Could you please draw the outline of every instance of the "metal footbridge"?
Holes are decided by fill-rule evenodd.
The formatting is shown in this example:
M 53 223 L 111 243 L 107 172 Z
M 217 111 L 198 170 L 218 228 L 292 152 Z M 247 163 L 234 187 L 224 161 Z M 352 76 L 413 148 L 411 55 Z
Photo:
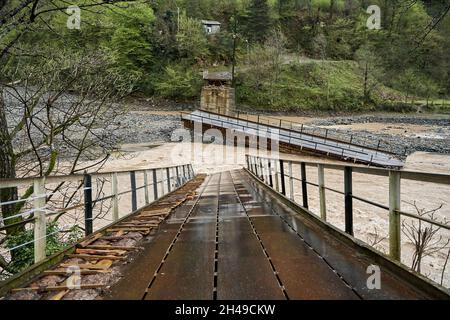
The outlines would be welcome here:
M 110 176 L 117 181 L 117 175 L 129 173 L 104 173 L 84 178 L 86 198 L 84 207 L 88 212 L 86 223 L 94 223 L 94 230 L 86 231 L 86 237 L 73 246 L 53 256 L 45 258 L 21 273 L 0 284 L 0 295 L 5 299 L 66 299 L 185 300 L 294 299 L 305 300 L 325 299 L 338 300 L 385 299 L 449 299 L 450 291 L 410 270 L 400 263 L 400 235 L 396 229 L 399 216 L 409 214 L 396 208 L 400 195 L 396 192 L 397 178 L 444 184 L 450 184 L 448 175 L 424 174 L 382 169 L 330 165 L 334 169 L 345 170 L 345 230 L 340 230 L 309 211 L 307 186 L 313 184 L 302 174 L 303 205 L 289 195 L 294 193 L 292 166 L 298 164 L 282 160 L 259 158 L 248 156 L 246 168 L 207 175 L 195 175 L 190 165 L 129 172 L 131 189 L 118 193 L 115 180 L 112 195 L 99 198 L 91 197 L 92 181 Z M 354 196 L 351 191 L 351 172 L 391 176 L 390 204 L 386 208 L 391 216 L 390 241 L 390 254 L 385 256 L 352 236 L 352 200 L 370 201 Z M 102 228 L 96 228 L 92 216 L 93 203 L 118 199 L 129 191 L 133 212 Z M 145 204 L 140 208 L 136 207 L 142 195 L 137 191 L 145 191 Z M 69 177 L 49 177 L 46 182 L 61 181 Z M 379 285 L 371 276 L 375 269 L 379 271 Z M 3 181 L 3 186 L 12 186 L 14 181 Z M 320 184 L 321 196 L 325 195 L 325 186 Z M 416 215 L 421 221 L 439 224 Z M 298 163 L 304 172 L 304 166 L 313 164 Z M 40 237 L 36 249 L 43 244 Z M 43 223 L 42 220 L 34 222 L 38 226 Z M 441 224 L 442 228 L 450 229 L 448 225 Z M 326 188 L 326 192 L 333 192 L 333 188 Z M 81 178 L 73 175 L 71 179 Z
M 217 128 L 241 133 L 247 136 L 253 136 L 275 140 L 280 143 L 288 146 L 292 149 L 319 155 L 324 155 L 342 160 L 372 165 L 375 166 L 397 168 L 403 167 L 404 163 L 398 156 L 388 151 L 380 149 L 380 141 L 373 147 L 353 143 L 352 138 L 348 141 L 330 137 L 327 129 L 324 134 L 320 135 L 314 132 L 310 132 L 303 124 L 299 127 L 292 124 L 288 127 L 283 126 L 281 119 L 276 125 L 269 121 L 265 122 L 258 116 L 256 121 L 243 117 L 239 114 L 235 117 L 202 110 L 197 110 L 191 113 L 182 113 L 181 117 L 189 127 L 193 127 L 194 123 L 200 124 L 206 128 Z
M 112 288 L 106 299 L 159 300 L 281 300 L 285 299 L 304 300 L 329 299 L 334 300 L 385 299 L 426 299 L 433 298 L 434 293 L 422 290 L 390 270 L 388 266 L 383 267 L 382 290 L 370 290 L 367 285 L 367 268 L 374 263 L 373 257 L 340 240 L 325 233 L 317 226 L 276 200 L 273 195 L 256 182 L 247 172 L 241 170 L 214 174 L 208 177 L 200 188 L 198 199 L 176 210 L 146 247 L 146 254 L 140 256 L 126 271 L 126 276 Z

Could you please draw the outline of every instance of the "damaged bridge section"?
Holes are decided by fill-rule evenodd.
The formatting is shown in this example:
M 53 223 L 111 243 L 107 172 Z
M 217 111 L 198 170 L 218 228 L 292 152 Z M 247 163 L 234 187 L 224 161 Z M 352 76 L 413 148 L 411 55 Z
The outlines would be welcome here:
M 301 126 L 300 128 L 294 127 L 286 128 L 281 126 L 281 120 L 279 126 L 269 123 L 263 123 L 260 121 L 254 121 L 237 116 L 227 115 L 201 110 L 197 110 L 191 113 L 182 113 L 182 119 L 186 127 L 193 129 L 195 124 L 200 124 L 203 131 L 213 128 L 223 131 L 230 130 L 237 134 L 242 134 L 249 137 L 257 137 L 258 140 L 264 139 L 270 141 L 275 140 L 279 145 L 281 152 L 298 153 L 305 153 L 327 157 L 356 163 L 367 164 L 373 166 L 391 168 L 400 168 L 404 166 L 404 162 L 396 155 L 388 151 L 381 150 L 379 146 L 377 148 L 356 144 L 350 141 L 345 141 L 323 135 L 319 135 L 308 132 Z

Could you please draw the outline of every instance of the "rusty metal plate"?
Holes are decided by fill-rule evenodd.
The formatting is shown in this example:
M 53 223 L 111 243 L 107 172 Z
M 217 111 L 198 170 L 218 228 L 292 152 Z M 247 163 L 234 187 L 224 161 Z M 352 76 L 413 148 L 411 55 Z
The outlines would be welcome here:
M 209 300 L 213 298 L 214 278 L 215 225 L 215 222 L 200 222 L 196 223 L 188 223 L 175 244 L 167 259 L 164 263 L 153 284 L 150 288 L 145 300 Z
M 256 237 L 253 232 L 247 219 L 245 218 L 235 218 L 221 221 L 219 225 L 218 275 L 217 278 L 217 295 L 218 299 L 225 300 L 229 299 L 234 300 L 285 299 L 285 298 L 267 259 L 264 254 Z
M 234 193 L 233 195 L 225 194 L 227 195 L 220 195 L 219 200 L 219 204 L 220 202 L 219 208 L 220 216 L 223 217 L 232 217 L 236 216 L 240 217 L 244 217 L 246 216 L 245 211 Z
M 210 300 L 213 298 L 214 276 L 214 245 L 200 244 L 194 246 L 186 244 L 178 244 L 168 258 L 153 284 L 149 290 L 145 300 Z
M 257 231 L 272 261 L 287 292 L 290 299 L 306 300 L 327 299 L 359 299 L 350 288 L 348 288 L 345 284 L 331 268 L 312 250 L 278 217 L 257 217 L 252 220 Z

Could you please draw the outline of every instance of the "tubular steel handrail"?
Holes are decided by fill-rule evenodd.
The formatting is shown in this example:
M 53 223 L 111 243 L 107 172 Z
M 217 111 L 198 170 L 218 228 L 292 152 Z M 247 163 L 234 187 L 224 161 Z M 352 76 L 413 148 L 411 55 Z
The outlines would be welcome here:
M 279 128 L 296 131 L 297 132 L 303 133 L 305 128 L 312 130 L 312 133 L 305 133 L 312 136 L 321 137 L 329 140 L 340 141 L 339 139 L 330 138 L 329 134 L 330 130 L 326 128 L 323 128 L 311 126 L 307 126 L 300 122 L 278 118 L 271 116 L 264 115 L 264 116 L 252 114 L 248 112 L 244 111 L 237 111 L 236 119 L 241 119 L 239 115 L 244 114 L 249 115 L 257 117 L 257 122 L 262 124 L 266 124 L 259 121 L 263 118 L 269 119 L 266 125 L 270 125 L 270 119 L 273 119 L 279 121 Z M 377 148 L 374 148 L 373 145 L 361 144 L 354 143 L 353 140 L 354 134 L 346 134 L 342 131 L 341 135 L 345 135 L 350 136 L 349 141 L 341 141 L 353 145 L 387 153 L 397 155 L 397 154 L 389 150 L 380 148 L 383 141 L 382 139 L 377 139 Z M 325 130 L 325 135 L 319 135 L 314 133 L 321 128 L 324 132 Z M 291 124 L 289 128 L 285 128 L 282 126 L 282 122 Z M 301 126 L 301 130 L 299 131 L 293 128 L 293 124 Z M 247 121 L 252 121 L 247 118 Z
M 320 218 L 326 222 L 326 204 L 325 189 L 345 196 L 345 232 L 353 237 L 353 200 L 361 201 L 365 203 L 389 211 L 389 256 L 397 262 L 401 262 L 401 224 L 400 217 L 404 216 L 432 224 L 446 230 L 450 230 L 450 224 L 433 220 L 423 216 L 402 211 L 400 207 L 400 186 L 401 180 L 410 180 L 440 184 L 450 186 L 450 174 L 427 173 L 389 169 L 373 168 L 353 165 L 346 165 L 288 160 L 257 156 L 246 155 L 246 161 L 247 169 L 269 187 L 295 203 L 309 212 L 308 195 L 308 185 L 319 187 Z M 354 195 L 352 188 L 352 172 L 389 177 L 389 205 L 384 205 L 368 199 Z M 324 168 L 344 171 L 344 192 L 336 190 L 325 186 Z M 318 167 L 318 184 L 307 180 L 306 173 L 306 166 Z M 295 201 L 292 180 L 300 181 L 303 200 L 301 205 Z M 294 164 L 301 166 L 301 177 L 295 177 L 292 173 L 292 168 Z M 290 183 L 290 196 L 287 195 L 286 178 Z M 284 173 L 286 164 L 289 169 L 289 174 Z M 281 191 L 279 186 L 280 179 Z
M 32 183 L 37 177 L 26 177 L 24 178 L 0 179 L 0 188 L 4 188 L 17 187 L 21 185 L 28 184 Z M 71 174 L 69 175 L 61 175 L 49 176 L 45 177 L 47 183 L 52 183 L 67 182 L 75 180 L 81 180 L 84 178 L 84 174 Z M 155 167 L 147 169 L 131 170 L 123 170 L 102 172 L 98 172 L 94 174 L 97 177 L 108 176 L 115 173 L 118 174 L 124 173 L 128 173 L 132 171 L 137 172 L 141 172 L 147 170 L 154 170 L 152 169 L 159 170 L 169 168 L 169 169 L 179 167 L 183 165 L 173 165 L 175 166 L 163 167 Z M 184 165 L 190 165 L 189 163 Z
M 0 189 L 7 188 L 12 188 L 30 184 L 34 185 L 34 193 L 31 197 L 22 199 L 7 201 L 0 203 L 0 208 L 7 205 L 33 201 L 33 209 L 14 216 L 23 218 L 28 215 L 28 217 L 21 221 L 7 224 L 8 217 L 0 219 L 0 223 L 4 224 L 0 229 L 2 231 L 15 227 L 26 225 L 30 223 L 34 223 L 35 237 L 33 241 L 35 245 L 35 263 L 40 262 L 45 255 L 46 235 L 46 218 L 55 215 L 64 215 L 71 211 L 79 209 L 84 207 L 84 227 L 86 236 L 93 233 L 95 217 L 93 217 L 93 210 L 96 204 L 108 200 L 112 200 L 114 204 L 112 208 L 113 222 L 119 219 L 118 205 L 119 201 L 119 196 L 131 193 L 131 202 L 132 212 L 137 211 L 137 191 L 145 189 L 145 206 L 150 204 L 148 187 L 153 186 L 153 202 L 170 192 L 173 188 L 177 188 L 193 178 L 195 174 L 191 164 L 184 164 L 166 167 L 157 167 L 128 171 L 115 171 L 78 175 L 54 176 L 30 178 L 8 179 L 4 179 L 0 180 Z M 52 183 L 71 182 L 75 180 L 84 182 L 74 192 L 83 191 L 84 196 L 81 202 L 70 207 L 52 210 L 47 210 L 46 205 L 47 198 L 50 194 L 45 193 L 45 185 Z M 93 199 L 92 195 L 93 189 L 91 180 L 110 177 L 112 186 L 111 194 Z M 131 188 L 124 191 L 118 192 L 117 181 L 117 175 L 127 173 L 130 175 L 130 182 Z M 136 185 L 136 173 L 144 173 L 144 183 L 141 187 Z M 154 178 L 149 181 L 148 176 L 150 172 Z M 35 230 L 43 230 L 40 234 Z M 157 186 L 161 184 L 162 190 Z
M 369 167 L 360 165 L 340 164 L 334 163 L 316 162 L 306 161 L 286 160 L 282 160 L 286 162 L 290 162 L 293 164 L 304 164 L 307 166 L 312 166 L 323 165 L 326 169 L 342 170 L 347 167 L 352 168 L 353 172 L 375 175 L 380 176 L 384 176 L 388 177 L 390 172 L 396 172 L 401 173 L 402 179 L 407 180 L 426 182 L 436 183 L 441 184 L 450 185 L 450 174 L 432 173 L 426 173 L 422 172 L 414 171 L 391 169 L 387 169 L 375 167 Z M 278 159 L 267 157 L 258 156 L 257 158 L 264 160 L 268 160 L 277 161 Z

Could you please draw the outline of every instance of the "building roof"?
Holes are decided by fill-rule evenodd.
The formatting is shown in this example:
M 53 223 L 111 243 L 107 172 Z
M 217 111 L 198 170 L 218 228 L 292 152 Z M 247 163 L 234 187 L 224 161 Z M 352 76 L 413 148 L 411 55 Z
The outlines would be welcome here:
M 217 21 L 205 20 L 200 21 L 203 23 L 201 24 L 208 25 L 221 25 L 221 23 Z
M 228 81 L 230 81 L 232 80 L 232 76 L 231 72 L 226 71 L 220 72 L 210 72 L 206 70 L 206 71 L 203 72 L 203 79 L 206 80 Z

